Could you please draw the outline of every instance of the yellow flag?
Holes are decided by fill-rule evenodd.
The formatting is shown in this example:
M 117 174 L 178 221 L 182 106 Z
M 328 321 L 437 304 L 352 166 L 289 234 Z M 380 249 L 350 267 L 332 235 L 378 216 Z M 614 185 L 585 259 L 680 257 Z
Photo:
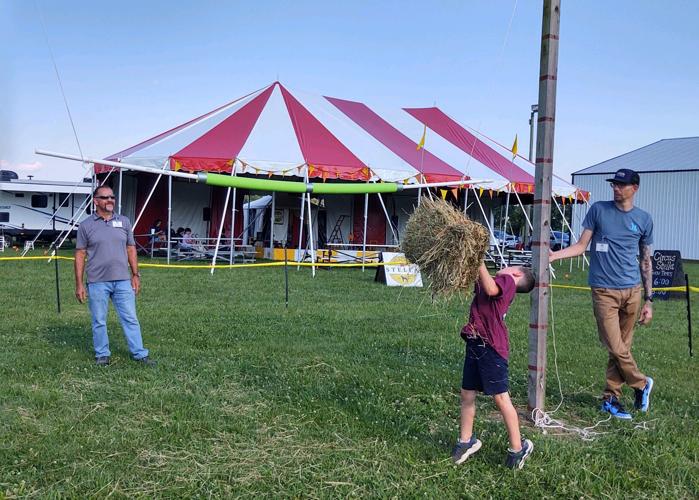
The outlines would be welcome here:
M 445 189 L 440 189 L 440 193 L 443 200 L 446 200 L 447 190 Z
M 484 190 L 485 189 L 481 187 L 480 189 L 479 187 L 479 197 L 483 197 L 482 196 Z
M 424 127 L 422 136 L 418 144 L 416 149 L 419 150 L 423 148 L 424 148 L 426 135 L 426 124 Z
M 517 133 L 514 140 L 514 142 L 511 149 L 513 161 L 516 156 L 517 156 L 518 146 L 518 140 Z

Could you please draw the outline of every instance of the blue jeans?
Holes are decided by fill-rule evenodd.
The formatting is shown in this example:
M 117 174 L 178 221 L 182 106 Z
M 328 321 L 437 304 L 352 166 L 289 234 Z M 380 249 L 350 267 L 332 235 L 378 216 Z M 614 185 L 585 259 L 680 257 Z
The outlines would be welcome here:
M 112 281 L 88 283 L 89 307 L 92 317 L 93 343 L 96 357 L 111 356 L 107 331 L 107 313 L 110 298 L 120 320 L 128 348 L 133 358 L 137 360 L 148 356 L 148 350 L 143 347 L 140 325 L 136 316 L 135 293 L 132 288 L 130 280 Z

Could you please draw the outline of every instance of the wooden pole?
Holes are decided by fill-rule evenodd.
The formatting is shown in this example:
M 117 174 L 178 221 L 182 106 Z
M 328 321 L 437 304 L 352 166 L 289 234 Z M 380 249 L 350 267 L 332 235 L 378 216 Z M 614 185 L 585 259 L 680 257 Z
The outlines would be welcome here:
M 536 408 L 544 412 L 546 380 L 546 347 L 548 324 L 549 275 L 550 218 L 551 210 L 551 189 L 554 143 L 556 92 L 560 15 L 560 0 L 544 0 L 540 68 L 536 157 L 534 209 L 534 235 L 532 245 L 532 261 L 537 284 L 532 294 L 529 331 L 528 390 L 528 404 L 531 410 Z

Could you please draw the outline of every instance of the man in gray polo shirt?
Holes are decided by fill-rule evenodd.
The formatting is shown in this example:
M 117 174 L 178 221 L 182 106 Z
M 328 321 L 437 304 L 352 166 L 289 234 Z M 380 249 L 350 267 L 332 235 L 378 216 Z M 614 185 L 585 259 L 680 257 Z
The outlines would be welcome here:
M 106 327 L 108 307 L 110 298 L 120 320 L 128 347 L 134 360 L 148 366 L 154 366 L 155 362 L 149 358 L 149 352 L 143 345 L 140 326 L 136 314 L 135 297 L 140 290 L 140 274 L 138 270 L 137 254 L 131 224 L 127 217 L 114 213 L 115 197 L 112 189 L 106 186 L 96 188 L 93 196 L 95 208 L 93 214 L 83 221 L 78 229 L 75 259 L 76 297 L 80 303 L 84 303 L 89 294 L 89 307 L 92 319 L 93 342 L 97 366 L 105 366 L 110 364 L 109 340 Z M 82 279 L 87 266 L 87 291 Z

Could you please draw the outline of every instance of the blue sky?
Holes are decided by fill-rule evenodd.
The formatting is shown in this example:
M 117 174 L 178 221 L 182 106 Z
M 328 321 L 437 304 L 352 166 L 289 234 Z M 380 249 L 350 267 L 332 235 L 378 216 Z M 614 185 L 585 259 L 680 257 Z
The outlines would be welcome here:
M 278 79 L 291 88 L 365 102 L 380 109 L 437 105 L 460 121 L 507 145 L 518 133 L 521 154 L 528 151 L 530 105 L 537 102 L 542 1 L 365 1 L 341 2 L 316 1 L 198 2 L 0 0 L 0 63 L 4 69 L 0 84 L 0 167 L 47 179 L 75 180 L 83 174 L 79 164 L 34 155 L 35 147 L 77 154 L 77 148 L 42 28 L 42 15 L 84 153 L 99 157 L 111 154 Z M 572 172 L 663 138 L 699 135 L 699 33 L 699 1 L 562 1 L 555 157 L 554 171 L 565 178 Z

